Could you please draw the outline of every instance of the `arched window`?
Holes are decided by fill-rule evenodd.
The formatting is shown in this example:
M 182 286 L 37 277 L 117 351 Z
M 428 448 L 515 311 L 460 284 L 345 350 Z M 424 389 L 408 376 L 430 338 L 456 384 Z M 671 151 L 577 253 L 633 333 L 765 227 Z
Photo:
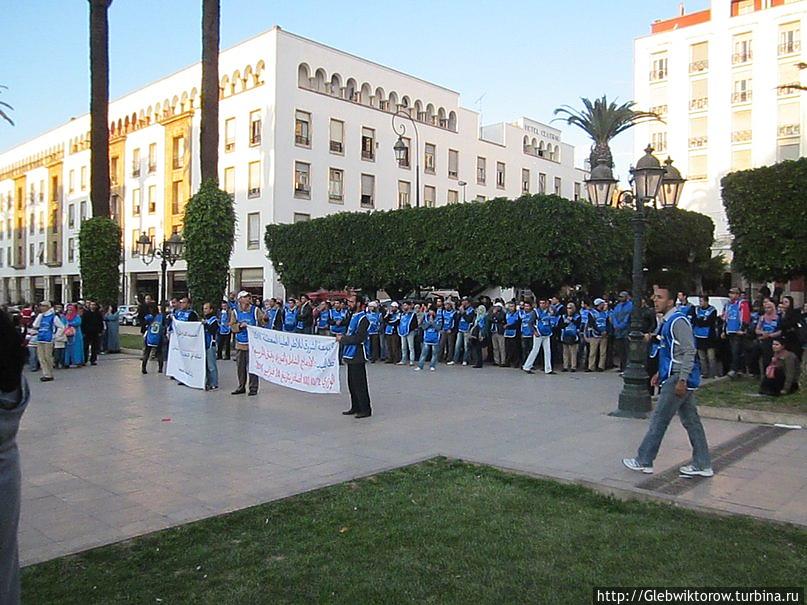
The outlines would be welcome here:
M 395 91 L 391 91 L 388 98 L 389 110 L 391 112 L 396 112 L 398 108 L 399 102 L 398 96 Z
M 426 122 L 430 124 L 435 124 L 435 109 L 433 104 L 429 103 L 426 107 Z
M 326 72 L 320 67 L 315 73 L 313 89 L 319 92 L 326 92 L 326 88 L 325 84 L 327 80 Z
M 345 88 L 345 99 L 349 101 L 356 101 L 358 97 L 357 84 L 354 78 L 349 78 L 346 83 Z
M 265 63 L 263 59 L 262 59 L 257 62 L 255 69 L 255 78 L 254 76 L 256 86 L 263 84 L 263 73 L 265 69 Z
M 369 106 L 372 94 L 372 90 L 369 84 L 365 82 L 361 85 L 360 94 L 358 101 L 362 104 Z
M 330 82 L 330 88 L 329 93 L 336 96 L 341 96 L 342 80 L 341 75 L 337 73 L 332 75 Z
M 417 99 L 414 104 L 413 111 L 414 109 L 414 116 L 416 120 L 422 121 L 426 121 L 426 115 L 424 110 L 422 100 Z
M 220 94 L 221 98 L 225 98 L 231 95 L 230 81 L 229 76 L 225 75 L 222 79 L 220 85 Z
M 242 92 L 243 88 L 243 84 L 240 72 L 241 71 L 237 70 L 232 74 L 231 85 L 232 94 L 236 94 Z
M 308 65 L 302 62 L 298 67 L 298 87 L 307 89 L 310 88 L 310 71 Z
M 530 153 L 530 146 L 529 137 L 526 135 L 524 135 L 523 140 L 523 149 L 524 153 Z
M 448 120 L 446 116 L 446 110 L 441 106 L 438 110 L 437 115 L 438 125 L 443 128 L 448 128 Z
M 561 161 L 560 154 L 560 150 L 559 146 L 556 145 L 554 149 L 554 158 L 556 162 L 560 162 Z
M 453 131 L 456 132 L 458 128 L 457 121 L 457 117 L 455 111 L 450 111 L 448 119 L 448 128 Z
M 253 69 L 251 65 L 247 65 L 244 71 L 243 77 L 244 85 L 244 89 L 249 89 L 255 86 L 255 79 Z
M 386 98 L 384 88 L 378 87 L 375 92 L 375 96 L 377 105 L 380 109 L 384 110 L 388 110 L 388 101 Z

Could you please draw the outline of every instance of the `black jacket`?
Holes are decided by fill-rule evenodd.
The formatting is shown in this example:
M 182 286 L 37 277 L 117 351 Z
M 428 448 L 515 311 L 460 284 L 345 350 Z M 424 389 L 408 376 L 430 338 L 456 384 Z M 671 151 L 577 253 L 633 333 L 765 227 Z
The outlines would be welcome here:
M 345 334 L 340 341 L 340 345 L 346 345 L 355 344 L 357 349 L 356 354 L 352 359 L 344 358 L 345 364 L 357 364 L 366 362 L 364 347 L 364 343 L 367 337 L 367 333 L 369 328 L 369 320 L 365 315 L 359 322 L 357 328 L 356 333 L 352 335 Z
M 100 311 L 85 310 L 82 316 L 81 330 L 84 334 L 95 335 L 102 334 L 104 326 L 103 316 Z
M 312 306 L 310 302 L 307 302 L 300 306 L 299 311 L 298 320 L 302 323 L 304 328 L 310 328 L 313 324 L 313 310 Z

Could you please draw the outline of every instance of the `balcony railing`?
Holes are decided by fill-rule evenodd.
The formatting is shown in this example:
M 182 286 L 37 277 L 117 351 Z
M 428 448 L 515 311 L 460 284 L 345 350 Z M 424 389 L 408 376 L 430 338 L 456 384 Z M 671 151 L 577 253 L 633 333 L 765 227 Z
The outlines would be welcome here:
M 302 135 L 295 135 L 295 144 L 297 145 L 306 146 L 306 147 L 310 146 L 310 139 L 308 136 Z
M 749 62 L 753 60 L 753 55 L 750 50 L 745 52 L 739 53 L 734 53 L 732 56 L 732 65 L 737 65 L 744 64 Z
M 253 187 L 248 189 L 248 198 L 255 198 L 260 196 L 261 189 L 258 186 L 257 188 Z
M 690 102 L 689 107 L 691 111 L 704 110 L 708 107 L 708 97 L 704 97 L 700 98 L 691 99 Z
M 687 175 L 687 179 L 691 181 L 696 181 L 707 180 L 707 174 L 694 173 L 690 173 Z
M 668 112 L 668 104 L 663 104 L 661 105 L 653 106 L 649 107 L 648 111 L 656 114 L 660 116 L 665 116 Z
M 781 137 L 800 136 L 800 124 L 796 123 L 794 124 L 790 124 L 780 125 L 778 128 L 778 136 Z
M 732 131 L 732 135 L 731 137 L 733 143 L 743 143 L 751 141 L 752 137 L 752 129 L 745 129 L 743 130 L 738 130 Z
M 801 48 L 800 41 L 798 40 L 788 42 L 784 43 L 778 45 L 778 55 L 781 56 L 792 54 L 800 52 Z
M 339 141 L 331 140 L 329 144 L 329 148 L 331 152 L 338 153 L 343 153 L 343 143 Z
M 360 202 L 362 207 L 373 207 L 374 203 L 373 196 L 368 194 L 362 194 L 361 196 L 361 200 Z
M 732 103 L 735 104 L 750 102 L 752 99 L 752 91 L 749 90 L 747 91 L 734 92 L 732 95 Z
M 362 149 L 361 156 L 363 160 L 374 160 L 374 154 L 372 150 L 364 149 Z
M 649 78 L 651 82 L 654 82 L 666 80 L 667 76 L 667 69 L 659 69 L 657 70 L 651 70 L 649 74 Z
M 701 148 L 707 146 L 708 142 L 708 136 L 701 136 L 697 137 L 690 137 L 688 140 L 689 148 Z
M 692 61 L 689 65 L 689 73 L 700 73 L 708 70 L 709 63 L 707 58 L 700 60 Z
M 782 84 L 777 88 L 777 96 L 786 96 L 796 94 L 800 92 L 801 83 L 797 82 L 792 82 L 788 83 Z

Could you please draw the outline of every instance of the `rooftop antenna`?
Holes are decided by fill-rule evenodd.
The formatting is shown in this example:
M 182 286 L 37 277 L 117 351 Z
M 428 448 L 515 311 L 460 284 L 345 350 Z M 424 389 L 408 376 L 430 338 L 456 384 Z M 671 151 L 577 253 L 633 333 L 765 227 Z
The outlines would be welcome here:
M 481 96 L 477 98 L 474 104 L 478 109 L 480 126 L 483 122 L 482 117 L 482 101 L 486 95 L 488 93 L 484 92 Z
M 685 6 L 684 2 L 680 2 L 679 5 L 679 16 L 684 16 L 685 14 Z

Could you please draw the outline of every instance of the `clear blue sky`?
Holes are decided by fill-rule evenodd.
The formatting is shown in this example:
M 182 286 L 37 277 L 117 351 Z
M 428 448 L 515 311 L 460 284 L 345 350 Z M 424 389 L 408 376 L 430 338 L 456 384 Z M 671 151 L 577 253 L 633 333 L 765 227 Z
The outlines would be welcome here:
M 527 116 L 548 123 L 554 108 L 562 104 L 579 105 L 579 97 L 609 96 L 628 101 L 632 93 L 633 38 L 648 33 L 652 20 L 676 16 L 680 0 L 442 0 L 374 3 L 365 1 L 317 1 L 221 0 L 221 44 L 223 49 L 279 24 L 282 28 L 459 91 L 462 105 L 476 109 L 475 101 L 484 94 L 481 107 L 485 123 Z M 0 83 L 9 87 L 0 98 L 13 105 L 14 128 L 0 122 L 0 152 L 89 111 L 88 8 L 87 0 L 0 0 Z M 199 60 L 201 0 L 114 0 L 110 9 L 110 94 L 113 99 Z M 618 171 L 623 174 L 633 158 L 630 132 L 622 135 L 612 144 Z M 587 144 L 584 136 L 564 127 L 564 139 L 574 145 Z M 709 0 L 687 0 L 687 12 L 708 8 Z

